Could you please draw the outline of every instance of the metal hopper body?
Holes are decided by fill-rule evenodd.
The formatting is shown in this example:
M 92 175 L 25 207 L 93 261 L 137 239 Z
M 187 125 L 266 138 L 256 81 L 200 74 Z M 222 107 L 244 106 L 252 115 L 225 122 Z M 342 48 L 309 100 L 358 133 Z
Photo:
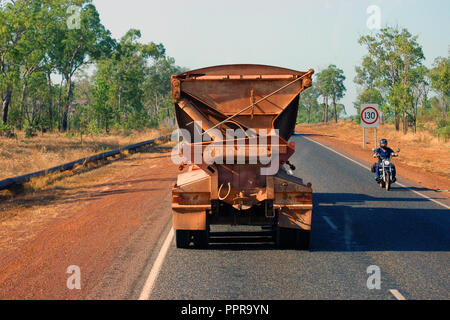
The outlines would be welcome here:
M 172 77 L 172 90 L 178 124 L 180 128 L 186 130 L 185 138 L 189 144 L 182 150 L 186 159 L 194 159 L 194 150 L 201 153 L 201 162 L 189 165 L 187 172 L 180 175 L 173 191 L 174 227 L 177 231 L 177 242 L 181 248 L 184 242 L 200 237 L 203 244 L 208 237 L 209 224 L 231 224 L 272 225 L 278 229 L 299 230 L 309 231 L 312 207 L 312 190 L 299 179 L 289 175 L 282 169 L 268 175 L 261 175 L 261 169 L 273 166 L 276 160 L 276 168 L 283 168 L 295 151 L 295 145 L 287 142 L 294 133 L 296 123 L 300 93 L 312 85 L 313 70 L 302 72 L 270 66 L 254 65 L 227 65 L 207 68 L 191 71 Z M 276 152 L 279 156 L 270 164 L 264 163 L 254 156 L 254 151 L 263 151 L 270 157 Z M 205 152 L 215 159 L 213 163 L 204 161 Z M 242 134 L 235 136 L 226 135 L 231 129 Z M 207 136 L 206 141 L 198 141 L 193 138 Z M 217 146 L 219 133 L 223 138 Z M 238 161 L 238 155 L 244 156 Z

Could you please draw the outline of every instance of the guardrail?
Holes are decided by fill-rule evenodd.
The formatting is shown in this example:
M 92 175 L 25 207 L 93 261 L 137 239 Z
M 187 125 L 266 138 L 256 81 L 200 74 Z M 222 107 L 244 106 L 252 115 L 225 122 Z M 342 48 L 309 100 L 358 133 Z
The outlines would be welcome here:
M 31 180 L 33 178 L 41 177 L 52 173 L 65 171 L 72 170 L 75 166 L 80 164 L 84 165 L 93 162 L 106 159 L 117 155 L 122 153 L 126 151 L 134 151 L 141 148 L 152 144 L 158 141 L 168 140 L 169 136 L 164 136 L 155 139 L 131 145 L 107 152 L 95 155 L 81 159 L 45 170 L 17 177 L 7 179 L 0 182 L 0 190 L 11 189 Z

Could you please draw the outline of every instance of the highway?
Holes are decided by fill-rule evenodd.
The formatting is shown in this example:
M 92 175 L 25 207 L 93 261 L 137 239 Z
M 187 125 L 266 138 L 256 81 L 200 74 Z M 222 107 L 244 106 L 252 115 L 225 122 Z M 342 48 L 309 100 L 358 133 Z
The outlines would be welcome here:
M 141 283 L 145 284 L 139 296 L 145 299 L 347 299 L 449 299 L 450 233 L 450 219 L 448 205 L 435 203 L 424 197 L 419 189 L 409 189 L 395 184 L 391 193 L 379 188 L 374 180 L 374 175 L 365 168 L 301 135 L 296 135 L 292 139 L 296 144 L 296 153 L 291 161 L 297 168 L 295 175 L 313 184 L 315 209 L 313 213 L 311 251 L 278 250 L 271 242 L 249 243 L 230 243 L 212 244 L 208 250 L 176 250 L 170 225 L 162 235 L 159 255 L 153 263 L 150 274 L 143 274 Z M 367 284 L 369 266 L 379 266 L 381 273 L 381 288 L 369 290 Z M 408 182 L 400 177 L 398 181 L 404 185 Z

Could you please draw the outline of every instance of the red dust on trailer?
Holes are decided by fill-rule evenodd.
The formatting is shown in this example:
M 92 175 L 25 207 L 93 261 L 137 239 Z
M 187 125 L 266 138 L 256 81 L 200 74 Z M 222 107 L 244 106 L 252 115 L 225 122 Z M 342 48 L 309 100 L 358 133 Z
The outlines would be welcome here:
M 267 164 L 259 162 L 249 164 L 249 151 L 245 152 L 246 163 L 207 163 L 202 160 L 198 163 L 179 167 L 186 172 L 179 175 L 172 191 L 173 226 L 176 232 L 176 243 L 178 248 L 206 247 L 212 238 L 219 235 L 210 232 L 210 225 L 240 225 L 261 226 L 275 237 L 279 247 L 305 249 L 309 248 L 313 204 L 311 184 L 304 184 L 302 180 L 291 174 L 295 167 L 288 161 L 295 151 L 295 145 L 288 142 L 295 130 L 300 94 L 312 85 L 313 69 L 303 72 L 277 67 L 258 65 L 227 65 L 201 69 L 187 72 L 172 77 L 172 92 L 175 105 L 175 112 L 179 128 L 188 133 L 188 142 L 191 146 L 188 150 L 200 149 L 201 155 L 200 159 L 204 159 L 203 154 L 214 141 L 200 142 L 192 138 L 199 134 L 203 136 L 219 130 L 224 137 L 229 130 L 247 132 L 251 130 L 261 137 L 262 132 L 271 132 L 270 143 L 266 146 L 254 142 L 250 136 L 240 139 L 234 137 L 235 145 L 245 145 L 245 148 L 267 148 L 268 153 L 276 163 L 278 170 L 267 175 L 260 174 L 267 168 Z M 224 145 L 220 153 L 226 157 L 228 147 Z M 201 128 L 195 125 L 200 122 Z

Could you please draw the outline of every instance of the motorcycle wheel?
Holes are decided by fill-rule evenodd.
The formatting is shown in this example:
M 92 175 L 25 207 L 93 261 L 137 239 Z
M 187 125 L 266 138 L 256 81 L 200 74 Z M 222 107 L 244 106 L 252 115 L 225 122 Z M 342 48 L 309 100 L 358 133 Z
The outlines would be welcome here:
M 391 180 L 390 175 L 388 172 L 386 176 L 386 181 L 385 185 L 386 191 L 390 191 L 391 187 Z

